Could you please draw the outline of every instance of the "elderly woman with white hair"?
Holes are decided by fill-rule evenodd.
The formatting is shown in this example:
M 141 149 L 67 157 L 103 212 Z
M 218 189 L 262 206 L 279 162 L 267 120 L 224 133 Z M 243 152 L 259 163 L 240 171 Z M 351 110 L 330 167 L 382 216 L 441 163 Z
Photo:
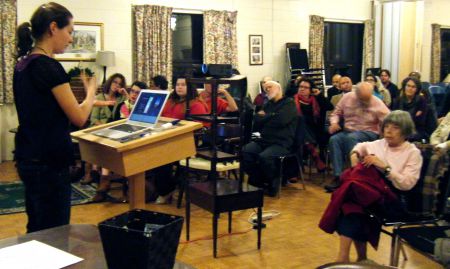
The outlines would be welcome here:
M 283 93 L 280 84 L 274 81 L 270 81 L 265 83 L 266 90 L 269 100 L 255 116 L 254 121 L 254 130 L 259 131 L 261 135 L 260 139 L 251 142 L 244 146 L 242 151 L 244 162 L 244 170 L 249 176 L 249 184 L 260 187 L 267 187 L 269 195 L 275 196 L 278 189 L 278 184 L 276 173 L 276 157 L 289 153 L 294 141 L 295 132 L 297 124 L 297 113 L 294 101 L 290 98 L 283 97 Z
M 363 142 L 356 145 L 351 152 L 350 156 L 352 168 L 359 164 L 365 166 L 366 168 L 373 167 L 377 169 L 387 189 L 390 189 L 394 195 L 394 199 L 389 202 L 385 198 L 382 212 L 387 216 L 395 215 L 397 216 L 407 211 L 404 196 L 406 191 L 410 190 L 415 186 L 419 179 L 422 165 L 422 157 L 419 149 L 413 144 L 406 140 L 415 130 L 413 121 L 409 113 L 404 111 L 397 110 L 392 112 L 386 116 L 381 126 L 382 138 L 371 142 Z M 380 230 L 370 230 L 373 225 L 367 214 L 354 212 L 346 213 L 342 206 L 335 228 L 340 237 L 339 252 L 337 259 L 338 262 L 349 262 L 350 245 L 354 242 L 357 253 L 357 261 L 362 261 L 367 260 L 367 242 L 369 241 L 373 244 L 371 232 Z M 319 226 L 326 231 L 331 232 L 323 227 L 329 227 L 323 218 Z M 343 200 L 355 203 L 353 199 L 346 196 Z M 363 207 L 367 207 L 367 205 L 359 205 Z M 375 184 L 370 181 L 369 185 Z M 346 187 L 343 184 L 341 188 Z M 386 188 L 383 193 L 387 192 Z

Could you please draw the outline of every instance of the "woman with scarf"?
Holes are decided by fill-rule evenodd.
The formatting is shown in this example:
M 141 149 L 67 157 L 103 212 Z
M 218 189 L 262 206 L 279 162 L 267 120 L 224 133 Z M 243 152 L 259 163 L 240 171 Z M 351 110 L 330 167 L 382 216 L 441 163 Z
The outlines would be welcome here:
M 328 135 L 324 128 L 326 111 L 333 109 L 333 105 L 328 101 L 318 89 L 316 89 L 313 81 L 303 77 L 298 84 L 298 91 L 296 95 L 294 95 L 294 99 L 297 109 L 298 115 L 304 117 L 305 127 L 305 139 L 304 143 L 306 148 L 313 158 L 316 164 L 318 171 L 322 171 L 327 167 L 321 158 L 317 149 L 317 145 L 322 148 L 325 146 L 328 140 Z
M 428 140 L 431 134 L 427 130 L 427 118 L 430 111 L 427 105 L 427 101 L 426 97 L 421 94 L 422 88 L 421 84 L 419 80 L 413 77 L 407 77 L 402 81 L 402 85 L 399 97 L 394 101 L 392 109 L 395 110 L 401 110 L 409 112 L 413 120 L 416 129 L 416 133 L 410 136 L 407 140 L 413 141 L 417 141 Z

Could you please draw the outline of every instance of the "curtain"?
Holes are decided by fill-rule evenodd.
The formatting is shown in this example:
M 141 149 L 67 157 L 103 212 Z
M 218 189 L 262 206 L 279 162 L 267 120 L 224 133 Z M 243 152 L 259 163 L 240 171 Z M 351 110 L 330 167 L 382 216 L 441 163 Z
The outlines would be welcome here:
M 233 68 L 238 68 L 237 49 L 237 39 L 236 30 L 237 12 L 208 10 L 204 12 L 204 62 L 207 64 L 232 64 Z
M 316 15 L 310 15 L 309 41 L 309 66 L 311 69 L 318 68 L 324 68 L 324 18 Z
M 372 20 L 367 20 L 365 21 L 364 22 L 364 28 L 363 49 L 363 74 L 365 74 L 367 68 L 373 68 L 374 66 L 374 21 Z
M 13 103 L 13 96 L 12 81 L 14 68 L 16 60 L 16 32 L 15 34 L 17 23 L 17 9 L 16 0 L 2 0 L 0 7 L 0 78 L 0 104 L 6 104 Z
M 143 5 L 137 5 L 132 7 L 132 11 L 134 22 L 133 37 L 133 76 L 134 80 L 144 81 L 142 82 L 150 83 L 152 77 L 159 75 L 165 76 L 169 82 L 169 88 L 172 80 L 172 37 L 170 25 L 172 13 L 172 8 L 163 6 Z
M 430 78 L 430 82 L 432 83 L 436 83 L 440 82 L 441 54 L 441 26 L 437 24 L 432 24 L 432 31 L 431 52 L 431 61 Z

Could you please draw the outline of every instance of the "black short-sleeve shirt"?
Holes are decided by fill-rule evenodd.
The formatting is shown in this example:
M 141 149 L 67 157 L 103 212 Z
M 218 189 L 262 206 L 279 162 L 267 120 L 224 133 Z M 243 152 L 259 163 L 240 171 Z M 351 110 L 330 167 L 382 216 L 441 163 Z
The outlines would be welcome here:
M 61 167 L 70 165 L 73 161 L 73 152 L 69 126 L 69 120 L 57 102 L 52 92 L 53 87 L 69 82 L 69 78 L 62 66 L 59 62 L 54 59 L 44 55 L 36 54 L 32 54 L 20 60 L 17 64 L 14 71 L 13 88 L 16 107 L 18 115 L 19 123 L 18 133 L 16 135 L 16 142 L 15 157 L 17 161 L 36 161 L 56 167 Z

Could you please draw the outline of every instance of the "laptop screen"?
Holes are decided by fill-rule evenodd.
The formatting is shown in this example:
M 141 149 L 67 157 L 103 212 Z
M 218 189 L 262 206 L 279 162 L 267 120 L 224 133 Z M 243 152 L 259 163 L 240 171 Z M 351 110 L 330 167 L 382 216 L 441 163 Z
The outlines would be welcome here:
M 132 121 L 136 121 L 154 124 L 156 123 L 165 103 L 168 92 L 161 92 L 141 91 L 136 104 L 131 114 L 129 119 Z

